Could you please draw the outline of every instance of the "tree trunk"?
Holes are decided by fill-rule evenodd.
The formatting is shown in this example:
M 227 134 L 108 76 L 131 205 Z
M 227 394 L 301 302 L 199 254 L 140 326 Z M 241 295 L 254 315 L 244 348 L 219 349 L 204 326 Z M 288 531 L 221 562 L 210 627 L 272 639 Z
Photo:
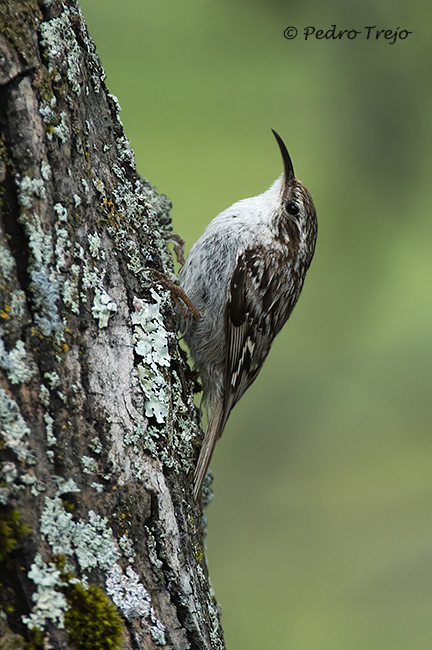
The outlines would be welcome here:
M 171 296 L 147 269 L 152 268 L 174 277 L 167 241 L 171 232 L 169 200 L 137 175 L 134 158 L 118 116 L 118 101 L 105 89 L 103 70 L 75 0 L 0 0 L 0 459 L 0 542 L 1 580 L 0 648 L 155 648 L 161 646 L 179 649 L 224 648 L 218 610 L 209 581 L 204 553 L 203 517 L 190 496 L 195 445 L 201 436 L 193 395 L 195 382 L 178 345 Z

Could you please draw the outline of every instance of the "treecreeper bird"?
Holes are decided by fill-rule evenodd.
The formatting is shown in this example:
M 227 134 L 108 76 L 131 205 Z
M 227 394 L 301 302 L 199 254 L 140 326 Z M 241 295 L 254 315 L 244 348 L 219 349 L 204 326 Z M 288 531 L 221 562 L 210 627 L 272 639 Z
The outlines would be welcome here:
M 202 487 L 216 443 L 223 431 L 231 410 L 256 378 L 269 352 L 273 340 L 289 317 L 298 299 L 314 253 L 317 234 L 317 221 L 315 208 L 309 192 L 295 176 L 292 162 L 286 147 L 279 135 L 273 131 L 282 155 L 284 171 L 268 190 L 257 196 L 239 201 L 213 219 L 202 235 L 193 246 L 179 275 L 180 285 L 201 316 L 195 319 L 191 314 L 181 325 L 186 330 L 185 337 L 196 368 L 200 371 L 208 417 L 208 427 L 201 449 L 194 477 L 194 499 L 200 502 Z

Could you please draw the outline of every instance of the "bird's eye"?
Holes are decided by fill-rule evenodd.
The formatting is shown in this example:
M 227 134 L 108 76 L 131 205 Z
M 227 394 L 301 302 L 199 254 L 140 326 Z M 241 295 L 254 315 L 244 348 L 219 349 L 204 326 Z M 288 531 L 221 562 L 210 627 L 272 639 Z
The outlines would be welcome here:
M 297 204 L 293 202 L 289 202 L 291 203 L 288 203 L 287 208 L 288 213 L 292 216 L 297 216 L 299 213 L 299 208 Z

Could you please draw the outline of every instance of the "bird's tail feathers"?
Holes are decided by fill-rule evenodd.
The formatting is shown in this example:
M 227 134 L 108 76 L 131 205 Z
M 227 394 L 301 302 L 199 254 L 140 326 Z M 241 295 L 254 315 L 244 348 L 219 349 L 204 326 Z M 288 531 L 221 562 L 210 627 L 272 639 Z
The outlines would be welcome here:
M 200 504 L 203 483 L 207 473 L 216 443 L 220 437 L 227 420 L 223 403 L 223 399 L 219 399 L 215 405 L 211 413 L 209 424 L 201 448 L 200 453 L 194 475 L 194 489 L 193 494 L 196 502 Z

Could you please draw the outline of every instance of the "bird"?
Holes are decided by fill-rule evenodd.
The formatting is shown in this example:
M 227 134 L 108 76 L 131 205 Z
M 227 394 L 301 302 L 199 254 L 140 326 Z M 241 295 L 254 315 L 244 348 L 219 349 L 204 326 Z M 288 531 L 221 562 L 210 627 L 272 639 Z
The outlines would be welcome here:
M 193 496 L 197 504 L 201 502 L 203 485 L 217 440 L 221 437 L 231 411 L 259 374 L 274 339 L 291 314 L 303 287 L 305 276 L 313 258 L 317 236 L 317 217 L 312 197 L 301 181 L 295 177 L 292 161 L 282 138 L 272 129 L 282 156 L 283 172 L 266 191 L 256 196 L 238 201 L 213 219 L 191 249 L 185 263 L 179 271 L 179 285 L 196 309 L 199 317 L 180 315 L 179 321 L 195 367 L 200 373 L 208 424 L 194 474 Z

